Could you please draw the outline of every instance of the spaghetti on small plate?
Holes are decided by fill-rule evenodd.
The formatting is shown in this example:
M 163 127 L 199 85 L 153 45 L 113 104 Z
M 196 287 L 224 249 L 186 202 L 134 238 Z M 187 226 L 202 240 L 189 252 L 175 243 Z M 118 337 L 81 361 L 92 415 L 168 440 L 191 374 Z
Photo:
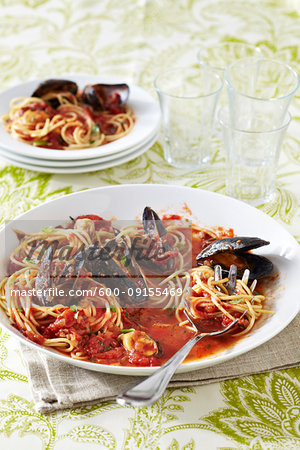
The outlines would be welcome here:
M 107 76 L 85 75 L 69 75 L 65 77 L 57 76 L 51 80 L 45 79 L 31 80 L 12 87 L 0 93 L 0 132 L 0 145 L 3 156 L 14 161 L 24 162 L 26 166 L 37 166 L 37 170 L 44 168 L 55 169 L 54 161 L 60 163 L 61 167 L 69 171 L 71 164 L 82 161 L 92 169 L 96 159 L 100 170 L 102 165 L 101 158 L 105 158 L 107 166 L 116 159 L 121 161 L 124 155 L 136 154 L 152 145 L 158 135 L 160 124 L 160 107 L 150 94 L 140 87 L 131 83 L 126 84 L 122 78 Z
M 10 100 L 10 111 L 1 117 L 6 129 L 15 139 L 34 146 L 52 149 L 71 150 L 94 147 L 98 147 L 126 136 L 133 129 L 135 118 L 133 111 L 126 104 L 129 94 L 129 86 L 125 84 L 104 84 L 86 85 L 83 89 L 79 89 L 75 81 L 50 79 L 40 84 L 30 97 L 20 97 Z

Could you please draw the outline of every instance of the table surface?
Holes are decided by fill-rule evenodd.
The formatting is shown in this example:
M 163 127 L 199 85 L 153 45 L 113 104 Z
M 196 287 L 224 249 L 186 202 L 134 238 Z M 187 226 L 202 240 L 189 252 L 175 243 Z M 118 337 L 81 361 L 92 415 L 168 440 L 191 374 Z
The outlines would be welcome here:
M 178 0 L 101 0 L 0 0 L 0 90 L 29 79 L 67 73 L 82 73 L 120 76 L 145 88 L 154 95 L 152 84 L 155 75 L 168 68 L 189 63 L 196 64 L 196 54 L 201 45 L 209 42 L 236 41 L 257 44 L 266 55 L 289 63 L 300 72 L 300 28 L 299 1 Z M 147 408 L 122 408 L 111 402 L 43 416 L 35 413 L 21 353 L 16 340 L 0 328 L 0 440 L 2 449 L 90 449 L 94 448 L 113 449 L 228 449 L 300 449 L 299 417 L 300 413 L 300 368 L 274 372 L 195 388 L 169 389 L 157 403 Z M 51 175 L 27 171 L 0 161 L 0 193 L 1 223 L 47 200 L 83 189 L 104 185 L 128 183 L 161 183 L 178 184 L 225 193 L 225 168 L 221 141 L 215 139 L 213 143 L 213 163 L 208 169 L 189 172 L 172 168 L 164 161 L 160 138 L 147 153 L 130 162 L 114 168 L 82 175 Z M 272 202 L 259 207 L 281 223 L 299 240 L 300 160 L 300 91 L 292 104 L 293 122 L 287 134 L 279 164 L 276 196 Z

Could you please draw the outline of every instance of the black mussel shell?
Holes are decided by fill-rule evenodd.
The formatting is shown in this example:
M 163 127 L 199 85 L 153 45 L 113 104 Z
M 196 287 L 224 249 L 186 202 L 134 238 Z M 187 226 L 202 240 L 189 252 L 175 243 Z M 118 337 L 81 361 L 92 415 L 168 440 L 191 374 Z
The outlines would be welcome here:
M 142 217 L 144 230 L 147 235 L 152 239 L 156 241 L 160 242 L 161 253 L 164 254 L 174 251 L 174 248 L 162 239 L 167 233 L 167 231 L 163 223 L 156 212 L 151 208 L 151 207 L 145 206 Z M 152 259 L 150 254 L 148 257 L 146 253 L 145 258 L 142 258 L 139 262 L 147 272 L 148 275 L 158 274 L 160 275 L 165 274 L 169 275 L 175 266 L 175 261 L 174 257 L 166 260 L 164 264 L 158 263 L 153 256 Z
M 43 256 L 35 281 L 35 288 L 37 292 L 41 292 L 41 295 L 37 295 L 37 298 L 41 306 L 47 306 L 52 303 L 46 292 L 50 288 L 52 287 L 52 263 L 54 254 L 54 250 L 51 244 L 46 250 Z
M 129 92 L 129 86 L 125 83 L 121 84 L 102 84 L 88 85 L 83 89 L 82 96 L 82 101 L 91 106 L 95 109 L 102 110 L 109 109 L 111 99 L 113 94 L 116 93 L 120 95 L 119 102 L 119 106 L 124 103 L 128 100 Z
M 210 258 L 213 263 L 221 266 L 223 271 L 223 275 L 227 277 L 231 264 L 234 264 L 237 268 L 237 272 L 238 278 L 242 278 L 245 269 L 249 269 L 250 273 L 249 278 L 250 280 L 259 279 L 264 277 L 270 274 L 273 270 L 273 263 L 266 257 L 250 253 L 238 253 L 238 254 L 227 252 L 222 253 L 223 257 L 219 259 L 217 254 Z M 197 264 L 201 265 L 200 260 Z
M 150 277 L 155 275 L 162 276 L 169 276 L 175 269 L 175 263 L 176 261 L 174 257 L 170 258 L 165 261 L 162 259 L 159 263 L 153 256 L 151 259 L 151 255 L 147 255 L 147 251 L 143 254 L 139 254 L 139 258 L 137 258 L 138 264 L 142 267 L 145 274 Z M 173 252 L 174 250 L 169 244 L 165 243 L 161 245 L 161 250 L 165 255 L 168 251 Z
M 273 270 L 273 263 L 267 258 L 266 257 L 250 253 L 245 253 L 241 255 L 246 259 L 247 265 L 250 271 L 250 274 L 249 279 L 251 280 L 256 279 L 260 279 L 270 274 Z
M 163 223 L 155 211 L 151 209 L 151 207 L 146 206 L 144 209 L 142 219 L 145 233 L 149 235 L 150 237 L 155 239 L 160 238 L 167 234 L 167 231 Z
M 50 79 L 41 83 L 36 90 L 32 93 L 32 97 L 38 97 L 40 98 L 52 92 L 70 92 L 75 95 L 77 94 L 78 88 L 77 84 L 75 82 L 68 80 Z
M 101 283 L 112 289 L 118 289 L 122 307 L 131 306 L 135 304 L 140 304 L 149 298 L 147 294 L 148 288 L 145 279 L 124 239 L 121 248 L 116 239 L 112 239 L 106 243 L 104 247 L 91 246 L 87 247 L 84 253 L 85 259 L 84 265 L 85 269 L 92 273 L 92 277 L 97 279 Z M 122 251 L 120 254 L 120 248 Z M 127 260 L 125 262 L 123 258 Z
M 204 259 L 210 258 L 219 253 L 228 252 L 235 253 L 244 252 L 270 244 L 270 242 L 261 239 L 256 237 L 232 237 L 218 240 L 213 242 L 209 245 L 197 255 L 196 260 L 198 261 Z

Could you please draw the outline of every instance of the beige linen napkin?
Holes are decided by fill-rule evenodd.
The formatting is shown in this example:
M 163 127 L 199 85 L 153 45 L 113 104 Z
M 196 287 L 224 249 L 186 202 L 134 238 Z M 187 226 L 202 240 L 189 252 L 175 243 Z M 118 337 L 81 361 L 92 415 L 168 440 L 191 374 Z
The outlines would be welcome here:
M 40 413 L 48 413 L 59 409 L 72 408 L 114 399 L 114 397 L 128 386 L 142 378 L 114 375 L 90 371 L 73 366 L 46 355 L 22 344 L 22 349 L 29 375 L 31 389 L 36 409 Z M 201 385 L 238 377 L 292 367 L 300 366 L 300 347 L 299 342 L 300 320 L 300 313 L 291 324 L 277 336 L 261 346 L 238 357 L 221 364 L 192 372 L 174 375 L 170 383 L 169 387 L 192 386 Z

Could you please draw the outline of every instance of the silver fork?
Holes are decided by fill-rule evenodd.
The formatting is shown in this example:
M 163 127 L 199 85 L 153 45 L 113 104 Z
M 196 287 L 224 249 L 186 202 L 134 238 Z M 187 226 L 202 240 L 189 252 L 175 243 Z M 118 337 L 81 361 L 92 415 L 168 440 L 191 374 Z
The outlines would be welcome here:
M 229 279 L 225 286 L 227 289 L 229 295 L 233 295 L 235 292 L 237 276 L 237 266 L 235 265 L 231 265 L 229 270 L 228 279 Z M 220 265 L 216 265 L 214 268 L 214 277 L 215 281 L 218 281 L 222 279 L 222 269 Z M 249 278 L 250 274 L 250 270 L 249 269 L 245 269 L 242 277 L 242 281 L 247 285 Z M 253 292 L 256 286 L 257 282 L 257 280 L 253 280 L 253 281 L 250 287 L 251 292 Z M 215 287 L 219 290 L 222 290 L 217 286 Z
M 193 328 L 200 333 L 193 337 L 180 349 L 164 364 L 154 373 L 142 381 L 139 382 L 116 397 L 116 402 L 123 406 L 138 406 L 140 407 L 150 405 L 159 399 L 165 390 L 171 378 L 179 366 L 184 360 L 196 343 L 207 336 L 219 336 L 225 334 L 237 324 L 239 320 L 245 316 L 248 311 L 248 307 L 241 316 L 236 319 L 223 330 L 208 332 L 202 331 L 196 326 L 195 319 L 191 318 L 185 309 L 185 313 Z

